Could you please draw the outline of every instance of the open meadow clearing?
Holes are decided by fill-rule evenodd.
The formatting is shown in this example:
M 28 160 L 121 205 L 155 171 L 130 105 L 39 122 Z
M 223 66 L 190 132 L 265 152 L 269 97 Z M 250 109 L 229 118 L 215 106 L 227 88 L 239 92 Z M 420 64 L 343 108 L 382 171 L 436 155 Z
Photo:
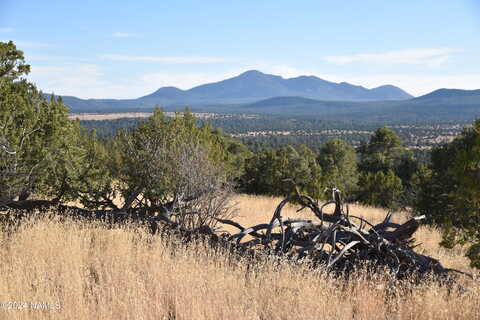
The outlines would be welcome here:
M 349 281 L 333 278 L 321 270 L 285 263 L 265 262 L 248 268 L 246 263 L 234 259 L 226 252 L 213 250 L 201 243 L 183 244 L 168 236 L 150 235 L 142 230 L 128 227 L 108 230 L 97 223 L 59 222 L 55 219 L 44 218 L 40 221 L 24 224 L 16 233 L 1 232 L 0 301 L 33 302 L 49 303 L 52 308 L 5 308 L 0 310 L 2 319 L 192 319 L 384 319 L 477 319 L 480 312 L 480 285 L 478 281 L 460 279 L 467 291 L 450 290 L 435 283 L 428 283 L 416 287 L 407 283 L 393 288 L 385 275 L 373 275 L 360 271 Z M 416 233 L 417 242 L 423 243 L 417 250 L 440 260 L 445 266 L 473 273 L 461 249 L 448 250 L 438 247 L 440 236 L 437 231 L 424 227 Z M 239 195 L 235 197 L 238 208 L 236 220 L 245 226 L 269 220 L 280 199 L 270 197 Z M 385 214 L 383 210 L 352 205 L 351 212 L 380 222 Z M 289 216 L 303 216 L 304 212 L 297 213 L 290 207 L 283 214 Z M 398 215 L 399 221 L 406 218 Z

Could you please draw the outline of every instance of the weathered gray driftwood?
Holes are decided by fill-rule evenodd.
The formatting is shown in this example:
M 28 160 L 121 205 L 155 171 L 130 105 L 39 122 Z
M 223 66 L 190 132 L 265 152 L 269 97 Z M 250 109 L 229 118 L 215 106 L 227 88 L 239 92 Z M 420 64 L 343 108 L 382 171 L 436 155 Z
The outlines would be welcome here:
M 414 217 L 401 225 L 390 221 L 393 215 L 389 212 L 382 223 L 375 225 L 360 217 L 350 215 L 347 207 L 342 202 L 340 191 L 334 188 L 330 189 L 333 199 L 320 206 L 310 196 L 297 194 L 286 198 L 278 205 L 270 222 L 245 228 L 237 223 L 229 221 L 219 221 L 239 228 L 240 232 L 230 236 L 229 240 L 235 240 L 237 244 L 291 258 L 308 260 L 318 266 L 323 266 L 328 269 L 347 274 L 359 266 L 367 264 L 371 267 L 387 267 L 397 279 L 409 276 L 421 277 L 431 274 L 443 277 L 452 272 L 462 272 L 443 267 L 438 260 L 415 252 L 412 236 L 417 231 L 424 216 Z M 281 216 L 282 209 L 290 202 L 299 203 L 302 207 L 299 211 L 307 208 L 311 210 L 319 220 L 315 221 L 303 218 L 293 218 Z M 324 209 L 329 204 L 334 204 L 335 208 L 332 214 L 326 213 Z M 240 242 L 247 234 L 255 239 L 242 243 Z

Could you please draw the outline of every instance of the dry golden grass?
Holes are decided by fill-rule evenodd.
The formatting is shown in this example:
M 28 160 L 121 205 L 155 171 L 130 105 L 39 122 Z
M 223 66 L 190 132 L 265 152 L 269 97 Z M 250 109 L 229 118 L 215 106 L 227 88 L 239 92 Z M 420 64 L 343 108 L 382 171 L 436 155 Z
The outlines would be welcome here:
M 368 275 L 361 272 L 350 282 L 332 279 L 321 271 L 313 271 L 300 266 L 264 264 L 248 271 L 245 264 L 233 262 L 226 253 L 213 251 L 200 243 L 186 246 L 164 237 L 149 235 L 141 230 L 127 228 L 108 230 L 97 224 L 62 223 L 47 218 L 33 224 L 25 224 L 14 234 L 0 233 L 0 249 L 3 253 L 0 262 L 0 302 L 38 302 L 61 303 L 60 310 L 16 309 L 0 309 L 0 319 L 353 319 L 480 319 L 480 283 L 467 281 L 468 293 L 460 294 L 434 284 L 428 284 L 414 290 L 408 290 L 407 285 L 392 291 L 381 275 L 368 279 Z M 238 221 L 246 225 L 267 221 L 279 199 L 243 196 L 237 198 L 240 209 Z M 423 228 L 418 238 L 425 242 L 424 250 L 443 261 L 448 266 L 459 267 L 464 270 L 466 263 L 460 250 L 447 252 L 435 245 L 439 238 L 435 231 Z M 363 212 L 370 218 L 375 217 L 382 218 L 384 213 L 380 210 L 356 207 L 357 212 Z M 291 214 L 296 214 L 293 209 L 289 208 Z

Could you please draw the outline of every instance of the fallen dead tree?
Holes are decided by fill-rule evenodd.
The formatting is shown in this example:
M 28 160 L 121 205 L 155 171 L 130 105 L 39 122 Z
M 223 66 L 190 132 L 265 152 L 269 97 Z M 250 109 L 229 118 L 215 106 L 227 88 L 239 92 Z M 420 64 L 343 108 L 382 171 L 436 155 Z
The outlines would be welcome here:
M 365 219 L 349 213 L 348 206 L 343 203 L 340 191 L 334 188 L 330 190 L 333 199 L 320 206 L 312 197 L 298 193 L 288 197 L 279 203 L 270 221 L 265 223 L 245 228 L 235 221 L 213 217 L 218 223 L 232 226 L 239 229 L 239 233 L 231 234 L 224 232 L 220 234 L 210 227 L 206 225 L 193 229 L 187 229 L 177 222 L 177 216 L 196 212 L 185 213 L 173 211 L 173 203 L 157 207 L 123 210 L 92 210 L 62 205 L 54 205 L 48 202 L 25 202 L 9 209 L 9 213 L 1 215 L 3 226 L 15 224 L 27 217 L 32 217 L 32 207 L 41 215 L 43 211 L 54 212 L 62 217 L 106 222 L 110 225 L 117 225 L 128 221 L 147 226 L 152 233 L 173 233 L 184 242 L 188 242 L 201 240 L 216 248 L 226 249 L 235 254 L 249 257 L 249 263 L 254 263 L 263 257 L 277 257 L 303 263 L 308 263 L 315 268 L 325 268 L 334 273 L 347 276 L 354 270 L 364 266 L 377 270 L 385 269 L 389 270 L 394 279 L 415 278 L 420 279 L 431 277 L 442 280 L 451 280 L 451 273 L 464 273 L 460 271 L 443 267 L 438 260 L 415 252 L 413 236 L 424 217 L 414 217 L 402 224 L 392 223 L 390 212 L 381 223 L 374 225 Z M 282 216 L 282 211 L 289 202 L 301 205 L 300 211 L 307 209 L 312 211 L 317 220 Z M 334 213 L 327 213 L 325 207 L 334 205 Z
M 341 195 L 338 189 L 330 189 L 333 199 L 320 206 L 316 201 L 307 195 L 299 194 L 285 198 L 277 207 L 270 222 L 245 228 L 232 221 L 219 221 L 237 227 L 241 231 L 229 237 L 229 241 L 235 241 L 236 245 L 269 252 L 271 254 L 287 257 L 291 259 L 308 261 L 319 267 L 323 267 L 346 276 L 361 265 L 373 268 L 387 268 L 396 280 L 414 276 L 420 279 L 432 275 L 439 278 L 447 279 L 451 273 L 464 273 L 460 271 L 443 267 L 438 260 L 418 253 L 414 251 L 414 241 L 412 237 L 419 227 L 424 216 L 414 217 L 402 224 L 391 223 L 392 213 L 387 214 L 383 222 L 374 225 L 365 219 L 349 214 L 348 207 L 342 203 Z M 319 221 L 303 218 L 294 218 L 282 216 L 282 209 L 290 202 L 298 203 L 302 206 L 298 211 L 310 209 Z M 329 205 L 335 205 L 334 213 L 326 213 L 325 208 Z M 242 242 L 246 235 L 253 239 Z

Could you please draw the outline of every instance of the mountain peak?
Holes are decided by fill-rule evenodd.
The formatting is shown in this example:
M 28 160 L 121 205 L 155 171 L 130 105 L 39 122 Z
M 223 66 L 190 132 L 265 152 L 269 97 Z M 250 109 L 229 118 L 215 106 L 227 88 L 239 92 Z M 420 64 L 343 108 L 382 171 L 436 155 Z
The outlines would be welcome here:
M 248 70 L 235 77 L 231 78 L 234 79 L 276 79 L 281 80 L 284 79 L 280 76 L 264 73 L 260 71 L 256 70 Z
M 173 99 L 182 97 L 182 95 L 184 91 L 175 87 L 171 86 L 166 86 L 168 87 L 162 87 L 150 94 L 142 97 L 140 98 L 154 98 L 159 97 Z
M 388 88 L 398 88 L 396 87 L 395 86 L 390 84 L 385 84 L 387 85 L 382 85 L 375 88 L 373 89 Z
M 380 97 L 385 100 L 405 100 L 413 98 L 413 96 L 401 89 L 393 85 L 387 84 L 388 85 L 384 85 L 371 89 L 370 92 L 378 97 Z
M 252 76 L 265 75 L 265 74 L 257 70 L 255 70 L 251 69 L 253 70 L 248 70 L 240 74 L 239 76 Z

